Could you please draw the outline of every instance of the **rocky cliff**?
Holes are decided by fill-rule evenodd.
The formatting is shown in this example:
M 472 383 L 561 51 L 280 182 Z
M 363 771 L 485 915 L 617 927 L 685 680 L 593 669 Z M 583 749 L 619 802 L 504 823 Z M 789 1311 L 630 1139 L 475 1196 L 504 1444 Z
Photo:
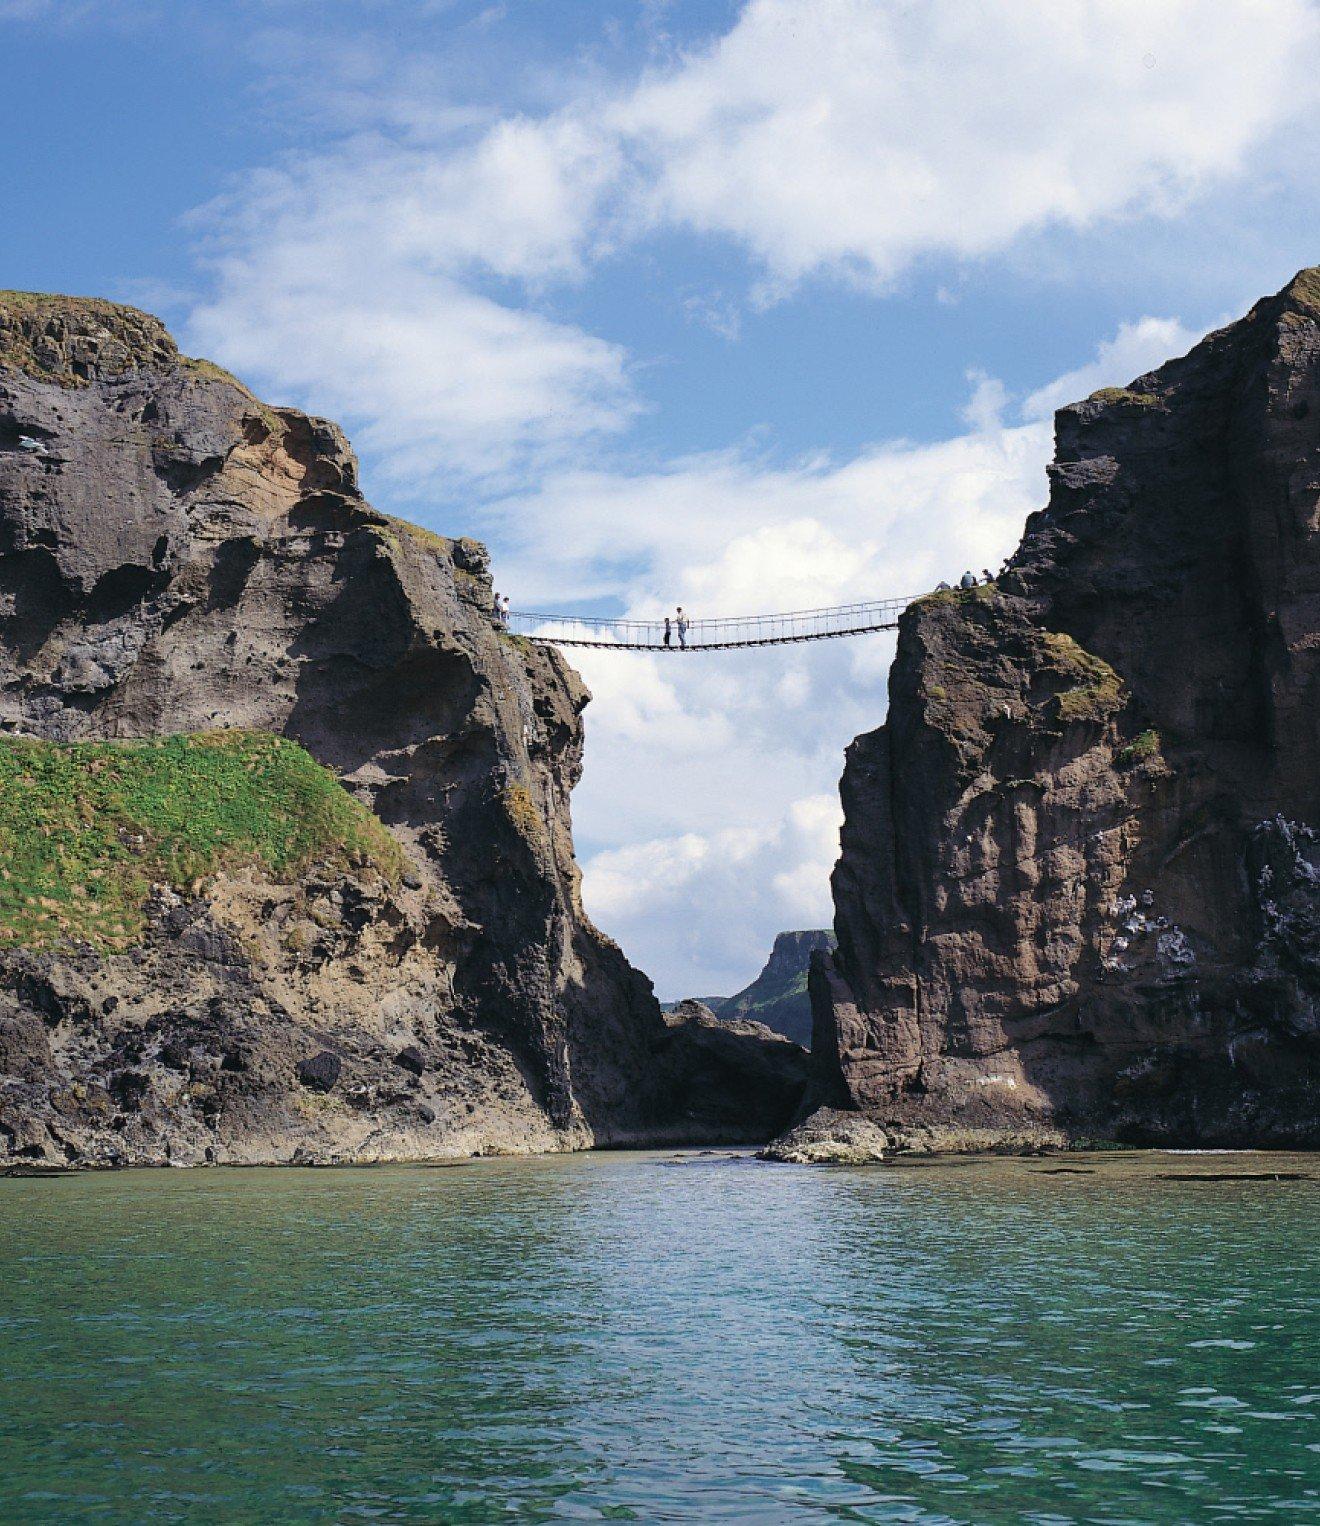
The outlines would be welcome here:
M 769 958 L 754 982 L 719 1005 L 716 1010 L 722 1020 L 739 1018 L 754 1020 L 802 1045 L 810 1045 L 812 1026 L 811 1006 L 807 985 L 811 956 L 815 950 L 830 951 L 835 945 L 834 935 L 827 930 L 809 930 L 780 933 L 776 936 Z
M 1320 271 L 1307 271 L 1236 323 L 1149 375 L 1059 411 L 1048 507 L 1030 518 L 1022 545 L 998 585 L 918 600 L 903 616 L 886 725 L 851 745 L 842 784 L 846 821 L 834 884 L 839 951 L 813 968 L 814 1046 L 822 1096 L 927 1141 L 973 1145 L 1092 1137 L 1202 1145 L 1320 1145 L 1320 440 Z
M 508 635 L 490 618 L 491 586 L 484 549 L 390 519 L 363 500 L 353 453 L 334 424 L 264 404 L 219 368 L 183 357 L 156 319 L 111 303 L 0 294 L 0 768 L 11 783 L 0 885 L 0 1150 L 22 1158 L 100 1163 L 413 1158 L 474 1151 L 749 1136 L 735 1101 L 663 1020 L 647 982 L 583 915 L 568 801 L 582 765 L 584 686 L 556 653 Z

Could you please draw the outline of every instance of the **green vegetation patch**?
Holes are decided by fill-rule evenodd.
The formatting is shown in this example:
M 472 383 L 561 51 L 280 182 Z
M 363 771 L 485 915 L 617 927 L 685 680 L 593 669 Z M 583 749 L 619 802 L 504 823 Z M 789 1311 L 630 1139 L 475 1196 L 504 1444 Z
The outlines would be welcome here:
M 299 745 L 266 732 L 222 731 L 151 740 L 64 745 L 0 736 L 0 945 L 46 946 L 80 940 L 113 951 L 140 941 L 150 886 L 161 881 L 182 889 L 222 869 L 256 865 L 278 880 L 291 881 L 315 861 L 374 868 L 392 882 L 403 872 L 402 850 L 383 825 Z
M 965 589 L 958 587 L 931 592 L 913 601 L 913 605 L 928 608 L 940 606 L 959 606 L 979 602 L 991 602 L 994 598 L 998 589 L 994 583 L 979 583 L 973 587 Z
M 1162 403 L 1161 397 L 1152 393 L 1137 392 L 1130 389 L 1118 387 L 1106 387 L 1098 390 L 1089 396 L 1088 401 L 1110 404 L 1118 403 L 1142 407 L 1159 407 Z
M 808 996 L 808 971 L 804 969 L 777 985 L 757 1000 L 748 1003 L 740 1009 L 740 1015 L 753 1018 L 757 1013 L 775 1008 L 783 1002 Z
M 1115 761 L 1120 768 L 1131 768 L 1143 762 L 1161 756 L 1161 738 L 1155 729 L 1147 729 L 1138 735 L 1133 741 L 1118 752 Z
M 1059 632 L 1043 632 L 1044 644 L 1068 677 L 1075 680 L 1074 685 L 1057 696 L 1059 718 L 1067 721 L 1103 718 L 1121 707 L 1125 699 L 1123 684 L 1117 672 L 1101 659 L 1083 648 L 1069 635 Z

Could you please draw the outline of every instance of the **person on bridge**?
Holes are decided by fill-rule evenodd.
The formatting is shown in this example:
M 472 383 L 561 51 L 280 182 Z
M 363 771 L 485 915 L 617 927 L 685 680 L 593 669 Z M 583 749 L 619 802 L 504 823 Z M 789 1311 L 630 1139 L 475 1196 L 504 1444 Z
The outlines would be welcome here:
M 970 589 L 977 586 L 977 580 L 974 574 L 969 570 L 965 571 L 960 580 L 960 587 L 963 589 Z
M 665 615 L 663 625 L 663 646 L 668 649 L 671 645 L 672 633 L 672 627 L 670 617 Z
M 687 634 L 689 626 L 689 619 L 680 605 L 676 612 L 676 622 L 680 648 L 687 649 Z

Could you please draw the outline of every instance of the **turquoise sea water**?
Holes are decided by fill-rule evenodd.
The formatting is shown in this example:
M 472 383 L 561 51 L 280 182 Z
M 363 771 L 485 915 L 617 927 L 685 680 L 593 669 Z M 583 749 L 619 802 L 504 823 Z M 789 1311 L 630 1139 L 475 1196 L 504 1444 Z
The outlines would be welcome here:
M 855 1171 L 776 1167 L 724 1155 L 603 1154 L 425 1169 L 162 1172 L 0 1182 L 0 1520 L 11 1521 L 511 1521 L 1298 1522 L 1320 1515 L 1320 1162 L 1305 1157 L 1148 1155 L 929 1163 Z

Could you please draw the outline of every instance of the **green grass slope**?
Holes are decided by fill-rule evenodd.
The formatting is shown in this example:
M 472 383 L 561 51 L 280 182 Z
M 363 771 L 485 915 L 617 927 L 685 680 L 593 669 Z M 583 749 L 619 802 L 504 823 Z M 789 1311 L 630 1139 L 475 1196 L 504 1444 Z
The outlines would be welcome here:
M 222 869 L 254 864 L 278 880 L 292 880 L 313 863 L 372 864 L 391 881 L 402 871 L 402 851 L 383 825 L 299 745 L 267 732 L 223 731 L 150 740 L 64 745 L 0 736 L 0 946 L 44 947 L 82 941 L 109 952 L 130 946 L 141 937 L 150 886 L 160 881 L 182 889 Z

